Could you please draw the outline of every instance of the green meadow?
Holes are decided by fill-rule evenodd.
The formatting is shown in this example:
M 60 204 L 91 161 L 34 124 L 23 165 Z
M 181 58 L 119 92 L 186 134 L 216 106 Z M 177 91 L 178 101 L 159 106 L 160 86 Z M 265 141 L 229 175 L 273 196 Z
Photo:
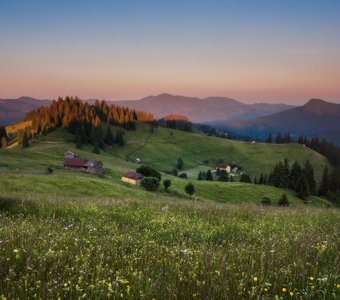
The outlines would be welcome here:
M 74 137 L 59 129 L 44 137 L 36 138 L 26 150 L 18 147 L 0 152 L 0 299 L 340 299 L 340 211 L 326 200 L 315 196 L 310 198 L 307 204 L 295 196 L 293 192 L 272 187 L 235 182 L 196 181 L 195 171 L 212 168 L 220 158 L 238 161 L 251 176 L 270 171 L 277 161 L 286 157 L 303 162 L 307 157 L 311 160 L 319 177 L 323 165 L 328 163 L 324 157 L 300 145 L 269 145 L 232 141 L 161 128 L 151 132 L 148 126 L 142 126 L 135 132 L 125 132 L 126 146 L 109 149 L 93 155 L 91 146 L 85 146 L 80 150 L 75 148 Z M 175 168 L 178 156 L 184 159 L 184 172 L 188 172 L 189 180 L 163 174 L 163 178 L 171 179 L 172 185 L 167 193 L 161 185 L 157 192 L 147 192 L 142 188 L 123 183 L 119 178 L 128 170 L 134 170 L 137 166 L 130 161 L 137 158 L 163 172 Z M 76 152 L 79 156 L 101 160 L 105 169 L 105 178 L 63 169 L 63 153 L 68 150 Z M 290 207 L 280 207 L 276 204 L 282 193 L 286 193 L 290 202 Z M 196 190 L 191 199 L 184 191 L 184 187 L 191 180 Z M 261 200 L 265 195 L 272 200 L 273 206 L 261 206 Z M 45 172 L 48 167 L 53 169 L 52 175 Z

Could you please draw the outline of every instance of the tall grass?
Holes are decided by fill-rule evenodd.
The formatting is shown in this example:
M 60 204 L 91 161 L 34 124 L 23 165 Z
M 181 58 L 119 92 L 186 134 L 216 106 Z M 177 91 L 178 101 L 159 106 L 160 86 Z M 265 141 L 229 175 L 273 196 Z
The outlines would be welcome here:
M 256 206 L 234 206 L 209 202 L 178 201 L 171 199 L 138 200 L 134 199 L 116 200 L 109 198 L 61 198 L 37 196 L 29 201 L 2 197 L 0 203 L 0 295 L 9 299 L 115 299 L 119 298 L 132 299 L 295 299 L 340 299 L 340 240 L 339 236 L 340 211 L 331 209 L 295 209 L 263 208 Z

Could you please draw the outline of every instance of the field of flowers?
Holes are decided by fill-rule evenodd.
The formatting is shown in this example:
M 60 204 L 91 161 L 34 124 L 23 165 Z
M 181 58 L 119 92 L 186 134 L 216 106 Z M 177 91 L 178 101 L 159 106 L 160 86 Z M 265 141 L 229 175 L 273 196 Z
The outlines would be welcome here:
M 301 208 L 264 208 L 253 205 L 245 206 L 172 199 L 114 200 L 107 198 L 61 198 L 39 196 L 33 199 L 24 201 L 17 197 L 0 197 L 0 299 L 214 299 L 340 299 L 340 211 L 335 209 Z

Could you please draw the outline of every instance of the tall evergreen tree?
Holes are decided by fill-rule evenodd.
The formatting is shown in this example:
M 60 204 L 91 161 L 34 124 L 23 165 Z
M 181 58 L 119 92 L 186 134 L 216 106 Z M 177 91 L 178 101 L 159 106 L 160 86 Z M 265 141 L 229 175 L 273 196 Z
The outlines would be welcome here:
M 182 158 L 178 158 L 177 163 L 177 168 L 178 170 L 182 170 L 183 168 L 184 162 Z
M 104 140 L 107 145 L 112 146 L 114 143 L 114 137 L 111 131 L 111 129 L 110 125 L 107 125 L 106 132 L 106 134 Z
M 28 136 L 26 132 L 25 130 L 22 136 L 22 146 L 23 148 L 27 148 L 29 145 L 29 141 Z
M 294 190 L 295 188 L 296 183 L 302 176 L 302 169 L 300 165 L 297 161 L 295 161 L 292 166 L 289 176 L 289 187 Z
M 228 177 L 229 177 L 227 172 L 225 170 L 221 170 L 219 176 L 219 181 L 226 182 L 228 181 Z
M 316 191 L 316 182 L 315 180 L 313 167 L 308 159 L 305 164 L 303 169 L 303 173 L 307 181 L 309 187 L 310 193 L 310 194 L 314 194 Z
M 124 146 L 125 142 L 123 136 L 123 132 L 119 130 L 116 132 L 115 143 L 118 144 L 120 146 Z
M 213 178 L 211 170 L 209 169 L 206 174 L 206 180 L 209 181 L 213 181 Z
M 329 192 L 330 184 L 330 180 L 329 173 L 327 165 L 324 168 L 323 174 L 322 176 L 320 185 L 318 193 L 321 196 L 327 196 L 328 192 Z
M 266 138 L 266 143 L 272 144 L 273 140 L 272 138 L 272 134 L 270 132 L 267 139 Z
M 82 147 L 82 142 L 80 134 L 80 130 L 78 129 L 76 134 L 76 138 L 75 143 L 76 141 L 76 148 L 81 149 Z
M 240 180 L 239 180 L 240 182 L 251 183 L 251 180 L 250 176 L 244 173 L 240 176 Z
M 298 180 L 295 185 L 294 191 L 295 190 L 296 192 L 298 197 L 304 200 L 306 200 L 308 197 L 310 193 L 310 188 L 309 190 L 308 182 L 304 174 L 302 174 L 302 175 Z

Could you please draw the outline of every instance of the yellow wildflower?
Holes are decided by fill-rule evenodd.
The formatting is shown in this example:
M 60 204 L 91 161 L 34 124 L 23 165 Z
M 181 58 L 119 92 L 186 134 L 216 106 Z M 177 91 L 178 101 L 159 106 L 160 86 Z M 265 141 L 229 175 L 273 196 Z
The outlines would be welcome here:
M 314 281 L 314 277 L 312 276 L 309 277 L 310 281 Z
M 253 279 L 256 283 L 258 281 L 258 277 L 254 276 Z
M 292 291 L 288 294 L 290 294 L 290 296 L 294 296 L 294 293 Z
M 286 288 L 282 288 L 282 292 L 284 292 L 284 293 L 288 290 Z

